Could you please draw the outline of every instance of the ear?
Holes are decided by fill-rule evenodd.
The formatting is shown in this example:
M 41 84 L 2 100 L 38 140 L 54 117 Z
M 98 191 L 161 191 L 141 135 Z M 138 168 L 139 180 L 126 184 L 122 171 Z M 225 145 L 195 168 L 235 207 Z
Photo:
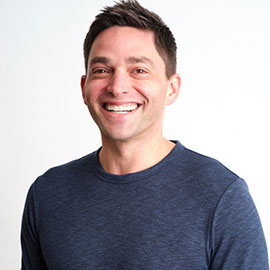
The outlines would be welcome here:
M 168 90 L 167 94 L 166 105 L 169 105 L 173 103 L 177 98 L 179 94 L 180 90 L 181 83 L 181 79 L 180 75 L 176 73 L 171 76 L 169 80 Z
M 85 91 L 84 91 L 86 79 L 86 75 L 83 75 L 81 78 L 81 84 L 80 82 L 81 86 L 82 96 L 85 104 L 87 105 L 85 95 Z

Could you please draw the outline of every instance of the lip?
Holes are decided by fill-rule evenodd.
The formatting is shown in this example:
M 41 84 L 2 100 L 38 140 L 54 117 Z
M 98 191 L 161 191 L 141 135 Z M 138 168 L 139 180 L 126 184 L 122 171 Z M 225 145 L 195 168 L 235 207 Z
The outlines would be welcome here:
M 101 103 L 103 107 L 105 104 L 115 105 L 117 106 L 129 104 L 138 104 L 138 106 L 141 106 L 142 104 L 142 102 L 136 101 L 124 100 L 126 101 L 122 100 L 105 100 L 101 102 Z
M 107 101 L 103 103 L 102 102 L 101 108 L 102 106 L 102 111 L 107 115 L 111 117 L 123 117 L 128 116 L 133 114 L 139 110 L 142 104 L 134 101 Z M 124 113 L 119 113 L 111 111 L 106 110 L 105 105 L 107 104 L 119 106 L 122 105 L 122 106 L 128 104 L 136 104 L 138 105 L 137 108 L 132 111 Z

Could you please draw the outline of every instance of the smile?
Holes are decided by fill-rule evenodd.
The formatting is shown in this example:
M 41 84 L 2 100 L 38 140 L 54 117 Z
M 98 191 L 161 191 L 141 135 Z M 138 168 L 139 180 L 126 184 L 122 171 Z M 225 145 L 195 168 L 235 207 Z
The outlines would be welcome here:
M 129 103 L 127 104 L 118 105 L 110 104 L 104 104 L 104 107 L 107 111 L 115 113 L 128 113 L 132 112 L 137 109 L 140 105 L 140 104 L 133 103 Z

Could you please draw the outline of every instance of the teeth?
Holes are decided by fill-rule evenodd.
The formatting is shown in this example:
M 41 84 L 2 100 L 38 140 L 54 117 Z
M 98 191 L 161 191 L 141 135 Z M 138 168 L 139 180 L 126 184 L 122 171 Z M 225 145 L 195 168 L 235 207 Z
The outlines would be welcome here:
M 134 110 L 138 107 L 138 104 L 128 104 L 118 105 L 120 106 L 107 104 L 106 103 L 105 108 L 106 110 L 111 111 L 118 113 L 125 113 L 130 112 Z

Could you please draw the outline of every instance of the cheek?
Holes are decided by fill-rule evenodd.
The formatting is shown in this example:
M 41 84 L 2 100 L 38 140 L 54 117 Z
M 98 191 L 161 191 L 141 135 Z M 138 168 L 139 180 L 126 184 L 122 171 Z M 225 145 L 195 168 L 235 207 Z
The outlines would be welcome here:
M 165 81 L 159 80 L 158 80 L 154 83 L 149 83 L 147 84 L 143 87 L 141 87 L 141 94 L 143 95 L 151 102 L 152 99 L 152 102 L 156 103 L 156 105 L 166 103 L 165 98 L 166 100 L 167 91 L 167 87 L 168 87 L 166 83 L 163 82 Z
M 86 98 L 87 103 L 91 103 L 96 101 L 102 93 L 102 89 L 104 89 L 104 84 L 98 81 L 93 81 L 95 82 L 89 82 L 86 87 L 85 96 L 85 100 Z
M 155 98 L 155 97 L 159 91 L 160 86 L 157 80 L 137 80 L 139 81 L 135 81 L 134 85 L 133 83 L 133 88 L 143 96 L 147 99 L 151 100 L 151 99 Z

